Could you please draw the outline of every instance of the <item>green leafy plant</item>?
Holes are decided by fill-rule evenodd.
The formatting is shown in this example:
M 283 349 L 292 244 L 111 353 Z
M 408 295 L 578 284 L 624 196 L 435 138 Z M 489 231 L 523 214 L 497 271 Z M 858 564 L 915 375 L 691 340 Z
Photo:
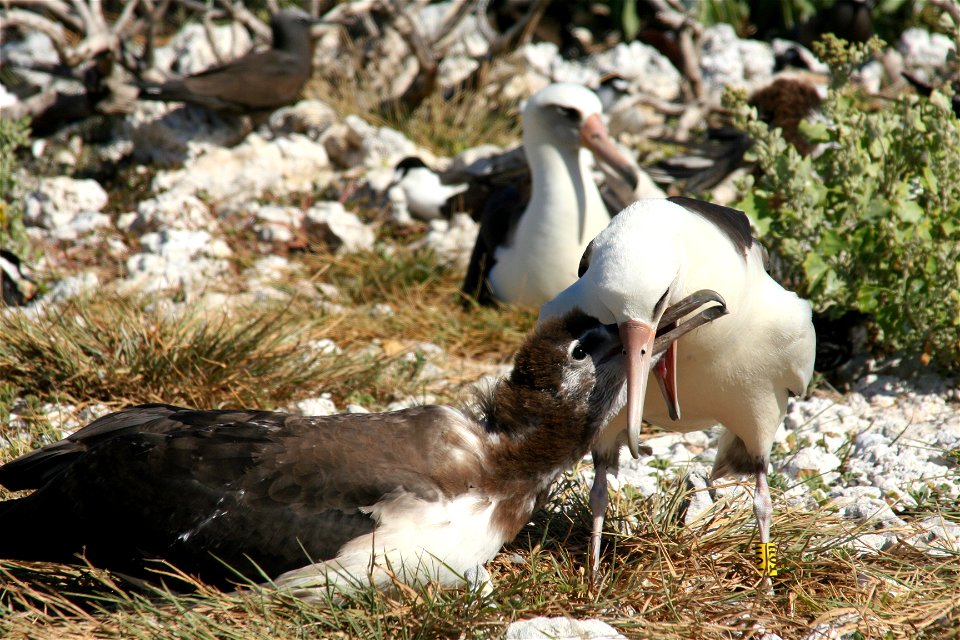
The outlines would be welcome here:
M 22 218 L 23 213 L 15 192 L 17 184 L 16 174 L 17 160 L 17 150 L 27 143 L 29 135 L 29 123 L 27 119 L 13 120 L 0 118 L 0 247 L 18 249 L 26 242 Z
M 801 124 L 803 134 L 824 146 L 822 154 L 803 157 L 784 140 L 779 129 L 770 130 L 741 99 L 733 98 L 739 121 L 756 141 L 754 150 L 762 174 L 741 184 L 743 199 L 737 204 L 754 219 L 767 247 L 780 258 L 783 278 L 822 311 L 850 309 L 873 315 L 878 329 L 877 346 L 890 351 L 920 354 L 924 362 L 934 359 L 947 369 L 960 369 L 960 180 L 960 124 L 951 109 L 950 96 L 937 90 L 928 98 L 905 93 L 874 110 L 856 87 L 845 82 L 852 70 L 881 45 L 877 40 L 851 47 L 829 35 L 817 53 L 831 65 L 835 79 L 822 108 L 824 119 Z

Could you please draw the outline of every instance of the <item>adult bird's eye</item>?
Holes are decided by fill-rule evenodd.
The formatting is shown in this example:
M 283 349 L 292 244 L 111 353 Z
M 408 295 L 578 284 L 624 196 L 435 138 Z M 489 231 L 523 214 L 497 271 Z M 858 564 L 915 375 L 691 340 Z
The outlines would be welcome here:
M 574 359 L 579 361 L 584 359 L 587 357 L 587 353 L 585 349 L 579 343 L 572 348 L 571 354 Z
M 565 118 L 574 121 L 579 121 L 580 117 L 579 111 L 573 108 L 568 107 L 558 106 L 557 109 L 560 114 Z

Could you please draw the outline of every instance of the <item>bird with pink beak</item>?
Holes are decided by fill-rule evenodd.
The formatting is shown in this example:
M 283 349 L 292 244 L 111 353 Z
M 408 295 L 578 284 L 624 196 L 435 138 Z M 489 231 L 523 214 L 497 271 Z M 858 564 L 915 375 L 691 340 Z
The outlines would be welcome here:
M 570 83 L 554 83 L 529 98 L 523 111 L 523 150 L 530 168 L 530 197 L 525 207 L 520 188 L 510 196 L 491 199 L 486 208 L 463 287 L 464 292 L 482 302 L 499 302 L 534 307 L 541 305 L 576 280 L 576 265 L 589 241 L 607 225 L 611 218 L 593 176 L 594 159 L 599 160 L 614 170 L 633 189 L 638 181 L 635 165 L 622 155 L 608 134 L 602 119 L 602 105 L 595 93 L 586 87 Z
M 626 408 L 602 430 L 592 450 L 596 473 L 590 499 L 594 519 L 591 547 L 594 576 L 599 566 L 599 539 L 608 498 L 606 473 L 618 471 L 620 449 L 625 440 L 633 457 L 639 457 L 641 420 L 675 431 L 702 430 L 718 424 L 723 426 L 711 479 L 730 474 L 753 474 L 756 479 L 754 510 L 759 532 L 758 566 L 765 576 L 775 575 L 775 549 L 770 542 L 772 510 L 767 474 L 774 434 L 785 416 L 788 397 L 803 394 L 812 375 L 815 352 L 815 336 L 809 303 L 783 288 L 765 272 L 765 251 L 751 235 L 749 220 L 742 212 L 692 198 L 643 199 L 626 208 L 591 242 L 580 263 L 580 279 L 541 307 L 540 321 L 577 307 L 604 323 L 616 323 L 628 358 Z M 684 318 L 706 301 L 704 290 L 717 294 L 727 313 L 679 334 L 675 330 L 686 325 Z M 651 369 L 658 385 L 647 385 Z M 666 335 L 681 336 L 667 345 Z

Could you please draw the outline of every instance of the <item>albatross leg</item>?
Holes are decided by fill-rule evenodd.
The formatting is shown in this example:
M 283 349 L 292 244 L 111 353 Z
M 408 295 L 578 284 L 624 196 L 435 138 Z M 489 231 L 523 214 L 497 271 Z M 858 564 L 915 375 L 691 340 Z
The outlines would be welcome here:
M 768 591 L 772 591 L 770 578 L 777 575 L 777 558 L 775 545 L 770 542 L 770 533 L 773 509 L 767 475 L 768 460 L 764 457 L 757 461 L 756 478 L 756 485 L 754 499 L 754 513 L 757 523 L 759 539 L 757 550 L 757 567 L 763 576 L 761 587 Z
M 595 477 L 590 492 L 590 505 L 592 516 L 592 526 L 589 546 L 591 559 L 590 570 L 591 581 L 595 584 L 597 580 L 600 560 L 600 543 L 605 512 L 609 502 L 607 473 L 608 467 L 608 462 L 603 456 L 599 456 L 594 453 Z

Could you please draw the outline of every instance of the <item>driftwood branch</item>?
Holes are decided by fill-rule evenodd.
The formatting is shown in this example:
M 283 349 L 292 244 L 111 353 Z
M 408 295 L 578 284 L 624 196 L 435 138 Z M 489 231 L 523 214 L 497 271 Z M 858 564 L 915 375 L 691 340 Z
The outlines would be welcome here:
M 489 61 L 502 54 L 513 50 L 529 39 L 549 5 L 549 0 L 535 0 L 528 8 L 524 16 L 492 42 L 489 50 L 485 57 Z M 484 15 L 483 20 L 487 20 Z
M 71 30 L 79 32 L 83 30 L 83 23 L 77 16 L 73 14 L 70 6 L 62 0 L 4 0 L 3 4 L 7 7 L 24 7 L 28 8 L 33 7 L 38 8 L 50 14 L 58 21 Z
M 134 20 L 140 0 L 128 0 L 118 19 L 111 26 L 104 16 L 101 0 L 72 0 L 70 6 L 59 0 L 40 2 L 29 0 L 8 0 L 8 5 L 25 8 L 7 8 L 3 13 L 4 25 L 39 31 L 49 37 L 62 63 L 71 67 L 80 67 L 103 53 L 118 54 L 121 40 L 134 35 Z M 82 36 L 77 45 L 70 44 L 75 38 L 70 34 L 77 32 Z M 50 12 L 54 19 L 46 17 L 41 12 Z
M 454 0 L 451 5 L 446 14 L 437 33 L 433 37 L 433 46 L 444 52 L 450 45 L 448 39 L 469 13 L 471 8 L 471 3 L 466 0 Z
M 68 55 L 66 50 L 67 34 L 63 25 L 33 12 L 19 9 L 9 9 L 3 13 L 3 21 L 6 27 L 20 27 L 27 31 L 38 31 L 48 36 L 52 43 L 61 61 L 65 61 Z
M 549 4 L 549 0 L 535 0 L 528 8 L 526 13 L 509 29 L 501 34 L 497 34 L 489 24 L 486 15 L 487 1 L 478 3 L 476 16 L 481 32 L 488 41 L 489 45 L 487 52 L 477 60 L 478 67 L 456 86 L 449 91 L 450 95 L 466 91 L 475 91 L 482 83 L 488 72 L 490 66 L 497 57 L 514 50 L 531 37 Z
M 677 0 L 645 0 L 646 4 L 653 10 L 655 19 L 664 26 L 676 32 L 681 58 L 681 72 L 689 84 L 688 96 L 700 100 L 703 96 L 703 83 L 700 71 L 700 44 L 702 39 L 703 29 L 701 25 L 687 13 L 684 6 Z
M 930 4 L 950 15 L 955 25 L 960 26 L 960 3 L 955 0 L 929 0 Z

